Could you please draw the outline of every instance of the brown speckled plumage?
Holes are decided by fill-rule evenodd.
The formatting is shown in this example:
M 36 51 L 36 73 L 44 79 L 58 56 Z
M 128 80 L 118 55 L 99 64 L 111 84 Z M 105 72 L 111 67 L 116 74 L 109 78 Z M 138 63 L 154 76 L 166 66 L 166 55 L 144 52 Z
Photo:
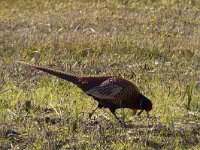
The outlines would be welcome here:
M 141 109 L 140 110 L 142 111 L 138 114 L 140 115 L 144 109 L 148 112 L 152 109 L 152 104 L 150 100 L 140 93 L 136 85 L 135 85 L 127 80 L 113 76 L 97 77 L 78 77 L 61 72 L 46 68 L 34 65 L 31 65 L 27 63 L 23 62 L 18 62 L 23 65 L 43 71 L 58 77 L 65 80 L 69 81 L 73 83 L 83 90 L 86 94 L 92 97 L 98 102 L 98 106 L 90 113 L 90 117 L 93 115 L 97 108 L 109 108 L 110 110 L 116 118 L 117 119 L 122 123 L 122 121 L 116 116 L 115 111 L 116 109 L 121 108 L 129 108 L 135 110 Z

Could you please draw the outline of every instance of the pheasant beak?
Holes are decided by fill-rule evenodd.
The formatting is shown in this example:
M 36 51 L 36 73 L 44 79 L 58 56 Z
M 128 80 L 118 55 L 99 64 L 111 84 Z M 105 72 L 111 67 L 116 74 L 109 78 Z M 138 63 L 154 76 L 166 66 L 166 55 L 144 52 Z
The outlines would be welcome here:
M 147 111 L 147 118 L 149 118 L 149 111 Z
M 144 110 L 142 110 L 136 115 L 140 116 Z

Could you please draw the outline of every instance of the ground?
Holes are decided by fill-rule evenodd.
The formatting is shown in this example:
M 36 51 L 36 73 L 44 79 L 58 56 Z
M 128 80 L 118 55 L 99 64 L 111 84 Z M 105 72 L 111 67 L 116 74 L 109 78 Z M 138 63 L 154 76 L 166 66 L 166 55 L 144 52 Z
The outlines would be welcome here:
M 0 0 L 0 7 L 0 135 L 0 149 L 7 149 L 200 149 L 199 141 L 200 137 L 200 65 L 200 0 L 188 0 L 182 1 L 168 0 L 152 0 L 102 1 L 44 0 Z M 147 118 L 144 112 L 140 118 L 132 114 L 132 110 L 122 109 L 116 112 L 129 125 L 128 129 L 121 126 L 107 109 L 98 110 L 91 120 L 87 118 L 89 113 L 96 106 L 96 102 L 72 84 L 52 76 L 21 66 L 15 62 L 21 60 L 32 64 L 36 64 L 80 76 L 96 76 L 113 75 L 122 77 L 136 84 L 141 92 L 153 101 L 153 109 L 150 113 L 151 117 Z

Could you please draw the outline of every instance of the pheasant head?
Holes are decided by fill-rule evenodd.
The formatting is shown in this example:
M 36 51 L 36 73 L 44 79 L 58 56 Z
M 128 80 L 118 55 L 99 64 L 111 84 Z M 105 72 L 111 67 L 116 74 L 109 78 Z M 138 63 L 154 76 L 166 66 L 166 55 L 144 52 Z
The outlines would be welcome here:
M 141 113 L 145 110 L 147 113 L 147 117 L 149 117 L 149 111 L 153 110 L 152 109 L 152 103 L 148 98 L 143 95 L 141 95 L 140 102 L 140 107 L 141 111 L 138 113 L 138 116 L 142 114 Z

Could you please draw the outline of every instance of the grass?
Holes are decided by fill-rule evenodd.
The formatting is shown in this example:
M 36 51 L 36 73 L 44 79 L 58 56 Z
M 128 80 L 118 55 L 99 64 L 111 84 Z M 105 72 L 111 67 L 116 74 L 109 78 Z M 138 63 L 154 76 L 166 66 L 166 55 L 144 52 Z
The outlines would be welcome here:
M 200 93 L 199 77 L 200 71 L 200 55 L 199 51 L 200 43 L 200 15 L 199 0 L 172 1 L 146 0 L 140 1 L 87 1 L 68 1 L 60 0 L 56 1 L 22 0 L 1 0 L 0 5 L 0 112 L 0 148 L 5 149 L 81 149 L 200 149 L 199 139 Z M 132 115 L 131 110 L 118 110 L 118 115 L 131 125 L 131 128 L 122 128 L 109 111 L 105 109 L 96 111 L 93 121 L 88 119 L 88 114 L 95 107 L 96 102 L 86 95 L 74 85 L 41 72 L 31 70 L 18 65 L 16 60 L 22 60 L 33 64 L 37 64 L 70 73 L 79 76 L 93 76 L 114 75 L 123 77 L 135 83 L 141 91 L 153 101 L 153 109 L 149 120 L 144 113 L 140 118 Z

